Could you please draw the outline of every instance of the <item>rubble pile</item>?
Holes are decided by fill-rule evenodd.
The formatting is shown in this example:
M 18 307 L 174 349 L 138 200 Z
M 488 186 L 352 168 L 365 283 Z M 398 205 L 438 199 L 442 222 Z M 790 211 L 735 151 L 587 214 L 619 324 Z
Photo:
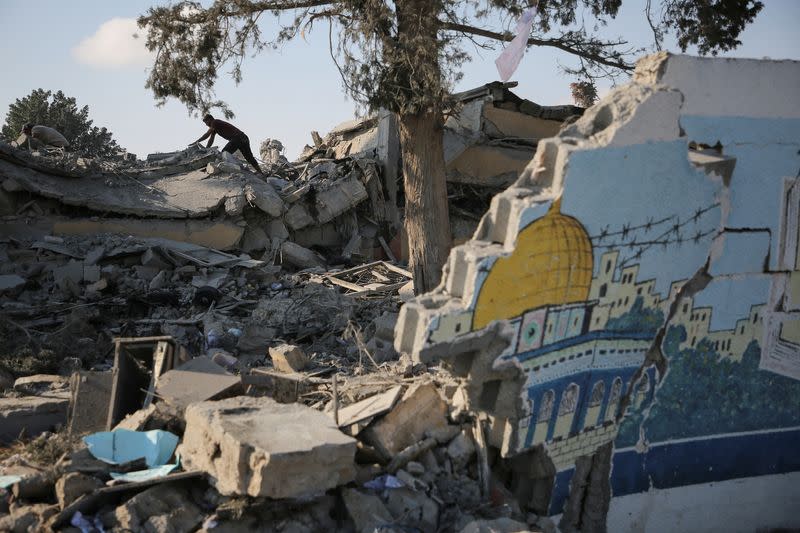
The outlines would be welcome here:
M 44 433 L 28 445 L 18 444 L 0 454 L 0 530 L 23 531 L 76 528 L 87 531 L 127 529 L 133 531 L 446 531 L 539 531 L 552 526 L 548 519 L 524 514 L 510 488 L 507 468 L 494 450 L 486 446 L 487 424 L 466 411 L 458 401 L 460 384 L 448 374 L 404 359 L 383 365 L 367 375 L 349 377 L 335 372 L 322 379 L 319 373 L 280 367 L 258 368 L 234 377 L 203 355 L 158 375 L 151 404 L 131 412 L 114 426 L 96 429 L 94 433 L 68 432 Z M 64 379 L 40 376 L 15 382 L 12 390 L 51 396 L 64 393 Z M 148 339 L 119 340 L 114 370 L 106 373 L 115 383 L 130 380 L 121 353 L 144 347 Z M 273 386 L 282 380 L 305 393 L 288 401 Z M 172 402 L 178 390 L 194 396 L 186 405 Z M 269 352 L 289 354 L 298 348 L 283 346 Z M 153 349 L 153 374 L 163 352 Z M 89 413 L 78 413 L 72 404 L 70 417 L 88 417 Z M 110 411 L 119 406 L 112 392 Z
M 409 251 L 402 229 L 402 168 L 396 119 L 387 112 L 337 126 L 324 137 L 312 131 L 313 142 L 294 163 L 286 160 L 280 140 L 267 139 L 260 145 L 263 175 L 254 174 L 240 157 L 195 145 L 138 159 L 130 153 L 107 159 L 88 159 L 59 149 L 30 153 L 0 142 L 0 452 L 0 530 L 141 531 L 529 531 L 553 528 L 549 520 L 524 513 L 532 483 L 495 446 L 502 423 L 476 416 L 465 376 L 413 361 L 395 350 L 394 331 L 401 302 L 413 296 L 412 275 L 403 265 Z M 509 84 L 491 84 L 457 96 L 459 112 L 445 126 L 445 155 L 454 243 L 470 238 L 490 200 L 525 165 L 540 138 L 552 135 L 576 108 L 543 108 L 512 95 Z

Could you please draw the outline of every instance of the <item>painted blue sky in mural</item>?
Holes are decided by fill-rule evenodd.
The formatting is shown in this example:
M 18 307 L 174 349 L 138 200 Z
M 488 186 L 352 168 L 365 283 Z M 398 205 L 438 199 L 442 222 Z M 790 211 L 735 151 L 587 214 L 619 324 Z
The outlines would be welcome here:
M 601 255 L 610 249 L 620 251 L 619 266 L 640 265 L 637 282 L 656 278 L 655 290 L 665 297 L 672 282 L 690 278 L 707 259 L 709 244 L 720 227 L 721 211 L 718 205 L 721 182 L 694 168 L 688 161 L 686 140 L 673 141 L 572 152 L 570 158 L 561 211 L 580 220 L 592 238 L 596 276 Z

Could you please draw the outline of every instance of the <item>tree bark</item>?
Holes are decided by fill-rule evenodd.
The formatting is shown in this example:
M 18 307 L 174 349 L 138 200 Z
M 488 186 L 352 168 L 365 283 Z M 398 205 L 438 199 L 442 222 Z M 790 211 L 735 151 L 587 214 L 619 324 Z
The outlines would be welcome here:
M 441 114 L 430 111 L 411 115 L 407 114 L 398 117 L 404 176 L 405 204 L 405 224 L 409 249 L 409 268 L 413 274 L 415 294 L 419 294 L 430 291 L 438 285 L 451 243 L 443 149 L 443 130 Z
M 405 102 L 398 106 L 398 117 L 406 199 L 405 224 L 409 244 L 410 268 L 413 274 L 415 294 L 419 294 L 430 291 L 438 285 L 451 242 L 448 212 L 443 144 L 442 81 L 438 35 L 439 23 L 438 16 L 442 9 L 441 0 L 396 0 L 397 24 L 397 45 L 388 56 L 392 69 L 392 78 Z

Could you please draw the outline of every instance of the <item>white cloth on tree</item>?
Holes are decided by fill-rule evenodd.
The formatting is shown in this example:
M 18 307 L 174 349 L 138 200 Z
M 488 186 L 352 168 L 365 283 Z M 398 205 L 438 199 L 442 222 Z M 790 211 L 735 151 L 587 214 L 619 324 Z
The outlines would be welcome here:
M 524 54 L 527 47 L 527 41 L 532 27 L 536 4 L 534 4 L 523 13 L 517 24 L 515 37 L 508 46 L 495 61 L 501 80 L 504 82 L 508 81 L 516 70 Z

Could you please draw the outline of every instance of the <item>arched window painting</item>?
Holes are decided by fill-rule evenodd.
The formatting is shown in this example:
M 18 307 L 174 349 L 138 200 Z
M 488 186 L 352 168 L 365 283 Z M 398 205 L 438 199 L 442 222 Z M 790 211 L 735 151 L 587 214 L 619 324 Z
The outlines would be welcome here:
M 547 422 L 550 420 L 553 411 L 554 401 L 554 397 L 555 395 L 553 390 L 547 390 L 542 397 L 541 405 L 539 409 L 538 419 L 538 423 Z
M 558 415 L 561 416 L 567 414 L 572 413 L 576 410 L 578 397 L 579 388 L 577 384 L 571 383 L 566 389 L 563 394 L 559 408 Z
M 616 416 L 617 408 L 620 400 L 622 389 L 622 379 L 618 377 L 613 380 L 605 415 L 605 419 L 609 421 L 613 420 Z
M 584 423 L 584 428 L 592 427 L 601 422 L 600 418 L 601 406 L 605 393 L 605 384 L 603 381 L 599 381 L 593 386 L 589 401 Z
M 605 385 L 603 381 L 599 381 L 593 387 L 589 403 L 589 407 L 594 407 L 599 406 L 602 402 L 603 398 L 605 394 Z

